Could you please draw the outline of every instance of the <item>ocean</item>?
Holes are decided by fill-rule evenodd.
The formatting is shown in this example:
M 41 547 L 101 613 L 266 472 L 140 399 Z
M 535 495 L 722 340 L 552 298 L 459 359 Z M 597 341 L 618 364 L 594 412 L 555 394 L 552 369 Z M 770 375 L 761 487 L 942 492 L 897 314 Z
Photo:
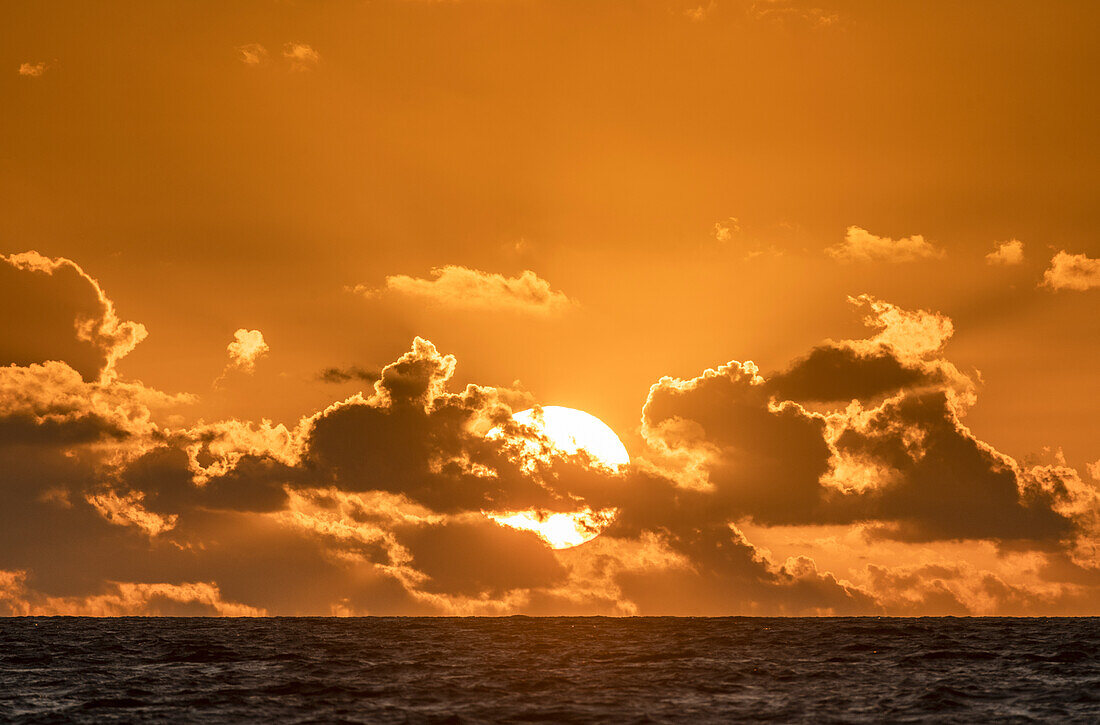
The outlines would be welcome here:
M 0 618 L 0 720 L 7 722 L 496 722 L 947 722 L 1100 722 L 1100 618 L 504 618 L 281 618 L 247 619 L 165 618 Z

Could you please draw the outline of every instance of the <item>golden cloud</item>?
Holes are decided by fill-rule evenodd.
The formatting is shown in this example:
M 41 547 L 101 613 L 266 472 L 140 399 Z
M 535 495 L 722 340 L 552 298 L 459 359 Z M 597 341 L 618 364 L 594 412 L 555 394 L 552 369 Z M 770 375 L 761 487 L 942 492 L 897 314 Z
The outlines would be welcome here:
M 914 235 L 897 239 L 878 236 L 858 226 L 849 226 L 843 242 L 827 249 L 825 253 L 841 262 L 864 262 L 883 261 L 893 263 L 913 262 L 922 259 L 935 259 L 945 257 L 945 252 L 924 239 L 923 235 Z
M 1100 259 L 1090 258 L 1084 254 L 1072 254 L 1060 250 L 1051 260 L 1051 266 L 1044 273 L 1043 285 L 1054 290 L 1068 290 L 1085 291 L 1093 288 L 1100 287 Z
M 985 256 L 986 263 L 992 265 L 1012 266 L 1021 264 L 1024 258 L 1023 249 L 1023 243 L 1013 238 L 1012 240 L 995 245 L 994 250 Z
M 242 327 L 234 332 L 234 340 L 226 347 L 230 360 L 230 365 L 245 372 L 252 372 L 258 360 L 269 352 L 270 348 L 265 341 L 262 332 L 258 330 L 248 330 Z
M 517 277 L 509 277 L 496 273 L 490 273 L 459 266 L 446 266 L 431 270 L 432 280 L 402 275 L 391 276 L 386 279 L 386 290 L 396 293 L 423 299 L 447 307 L 475 309 L 493 309 L 540 315 L 556 314 L 576 304 L 563 293 L 552 289 L 549 283 L 530 270 L 521 272 Z M 377 293 L 363 287 L 357 287 L 356 291 L 369 295 Z

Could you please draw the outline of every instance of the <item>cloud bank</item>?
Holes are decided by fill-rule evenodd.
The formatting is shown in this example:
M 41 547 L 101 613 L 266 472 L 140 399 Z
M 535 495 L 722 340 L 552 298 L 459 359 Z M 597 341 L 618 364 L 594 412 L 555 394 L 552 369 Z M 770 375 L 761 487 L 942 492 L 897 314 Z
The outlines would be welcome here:
M 97 282 L 73 262 L 30 253 L 4 257 L 5 291 L 28 319 L 2 332 L 7 366 L 0 368 L 0 614 L 833 614 L 1098 613 L 1098 488 L 1060 460 L 1039 467 L 1022 464 L 978 438 L 964 422 L 977 400 L 977 384 L 942 356 L 954 326 L 938 312 L 904 309 L 869 296 L 853 297 L 871 331 L 866 338 L 824 342 L 779 370 L 765 373 L 749 361 L 726 361 L 687 379 L 664 377 L 652 384 L 641 413 L 642 442 L 630 466 L 611 472 L 582 453 L 564 454 L 511 416 L 536 402 L 518 391 L 474 385 L 452 390 L 457 360 L 420 337 L 358 392 L 290 425 L 229 420 L 172 428 L 164 411 L 188 401 L 119 377 L 112 365 L 144 337 L 144 327 L 121 320 Z M 554 550 L 529 527 L 501 525 L 511 513 L 526 523 L 584 514 L 601 534 L 578 546 Z M 49 315 L 37 318 L 35 300 L 51 299 Z

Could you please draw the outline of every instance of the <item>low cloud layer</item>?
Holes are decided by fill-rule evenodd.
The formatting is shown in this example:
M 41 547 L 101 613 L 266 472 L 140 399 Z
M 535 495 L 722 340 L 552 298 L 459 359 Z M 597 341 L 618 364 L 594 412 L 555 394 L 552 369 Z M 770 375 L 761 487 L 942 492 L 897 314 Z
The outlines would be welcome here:
M 474 309 L 492 309 L 539 315 L 560 313 L 574 304 L 564 293 L 552 289 L 549 283 L 530 270 L 524 271 L 514 278 L 495 273 L 490 273 L 459 266 L 446 266 L 431 270 L 431 280 L 401 275 L 387 277 L 384 291 L 422 299 L 444 307 Z M 356 291 L 370 296 L 381 292 L 358 286 Z
M 841 262 L 868 262 L 881 261 L 893 263 L 913 262 L 922 259 L 932 259 L 944 257 L 946 252 L 927 241 L 920 234 L 896 239 L 876 235 L 858 226 L 849 226 L 843 242 L 827 249 L 827 254 Z
M 2 333 L 7 365 L 0 369 L 0 614 L 789 614 L 1096 613 L 1100 602 L 1100 568 L 1096 567 L 1100 497 L 1095 484 L 1059 460 L 1049 465 L 1024 465 L 979 439 L 964 423 L 979 387 L 942 354 L 955 329 L 950 319 L 931 310 L 907 310 L 866 295 L 852 299 L 871 330 L 866 338 L 823 342 L 779 371 L 765 372 L 749 361 L 728 361 L 686 379 L 664 377 L 652 384 L 641 414 L 642 441 L 629 466 L 612 472 L 583 453 L 564 454 L 511 416 L 537 402 L 521 391 L 474 385 L 452 390 L 457 360 L 421 338 L 374 376 L 334 367 L 332 377 L 363 382 L 362 390 L 290 425 L 229 420 L 173 428 L 164 412 L 188 401 L 118 376 L 112 366 L 145 336 L 140 324 L 121 321 L 99 284 L 74 263 L 30 253 L 4 257 L 5 293 L 27 319 Z M 527 520 L 599 511 L 598 536 L 578 546 L 554 550 L 534 532 L 497 523 L 509 512 L 531 512 Z M 240 359 L 255 361 L 254 331 L 242 330 Z M 513 294 L 511 286 L 490 282 L 494 294 Z

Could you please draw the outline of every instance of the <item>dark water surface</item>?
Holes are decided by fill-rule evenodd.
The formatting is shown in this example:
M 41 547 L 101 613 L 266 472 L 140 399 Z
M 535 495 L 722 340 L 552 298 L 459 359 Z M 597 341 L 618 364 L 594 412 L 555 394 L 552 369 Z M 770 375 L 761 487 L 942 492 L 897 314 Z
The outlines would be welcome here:
M 1006 619 L 526 618 L 394 618 L 158 619 L 30 618 L 0 619 L 0 720 L 36 722 L 187 721 L 357 722 L 574 721 L 648 722 L 717 720 L 947 722 L 1005 721 L 1100 722 L 1100 619 Z

